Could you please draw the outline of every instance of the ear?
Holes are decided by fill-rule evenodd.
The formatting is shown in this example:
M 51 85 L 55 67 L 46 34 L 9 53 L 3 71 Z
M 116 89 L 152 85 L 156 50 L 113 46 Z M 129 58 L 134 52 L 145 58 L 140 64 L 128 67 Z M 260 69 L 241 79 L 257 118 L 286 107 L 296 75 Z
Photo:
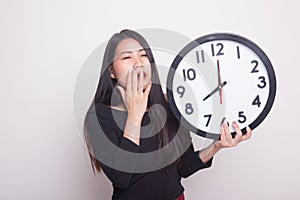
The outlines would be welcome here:
M 110 66 L 109 69 L 111 78 L 116 79 L 115 74 L 115 73 L 112 66 Z

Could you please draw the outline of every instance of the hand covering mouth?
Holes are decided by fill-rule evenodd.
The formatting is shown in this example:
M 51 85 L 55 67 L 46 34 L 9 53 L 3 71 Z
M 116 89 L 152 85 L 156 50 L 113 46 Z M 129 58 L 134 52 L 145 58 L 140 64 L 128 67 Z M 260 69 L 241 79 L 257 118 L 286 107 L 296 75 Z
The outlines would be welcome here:
M 144 78 L 148 75 L 143 71 L 142 71 L 144 79 L 146 79 Z M 138 73 L 137 74 L 137 78 L 139 79 L 140 78 L 140 74 L 142 72 L 140 72 Z

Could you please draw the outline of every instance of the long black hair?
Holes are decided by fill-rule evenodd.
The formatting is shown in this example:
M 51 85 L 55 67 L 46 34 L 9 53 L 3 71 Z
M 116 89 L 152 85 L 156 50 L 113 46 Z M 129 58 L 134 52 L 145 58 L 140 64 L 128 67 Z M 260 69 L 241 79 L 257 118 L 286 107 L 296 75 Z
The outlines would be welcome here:
M 165 123 L 162 128 L 157 135 L 158 139 L 158 148 L 165 146 L 174 136 L 178 128 L 179 123 L 173 114 L 166 99 L 162 90 L 156 64 L 151 50 L 149 45 L 145 39 L 138 33 L 134 31 L 126 29 L 121 31 L 120 33 L 115 33 L 108 42 L 105 51 L 103 59 L 100 78 L 94 99 L 92 104 L 102 103 L 108 106 L 115 106 L 122 102 L 122 98 L 118 90 L 114 89 L 118 81 L 110 76 L 110 68 L 112 68 L 114 58 L 115 50 L 117 46 L 123 39 L 130 38 L 135 39 L 143 48 L 145 50 L 151 66 L 151 76 L 152 86 L 149 94 L 147 107 L 149 108 L 153 105 L 159 105 L 163 107 L 166 113 L 167 118 Z M 86 144 L 88 148 L 92 166 L 94 174 L 96 169 L 99 173 L 101 170 L 99 163 L 94 155 L 92 146 L 86 128 L 86 119 L 84 128 L 85 127 L 84 131 Z M 163 114 L 161 109 L 154 109 L 155 123 L 156 127 L 161 127 L 161 122 L 165 120 L 163 120 Z

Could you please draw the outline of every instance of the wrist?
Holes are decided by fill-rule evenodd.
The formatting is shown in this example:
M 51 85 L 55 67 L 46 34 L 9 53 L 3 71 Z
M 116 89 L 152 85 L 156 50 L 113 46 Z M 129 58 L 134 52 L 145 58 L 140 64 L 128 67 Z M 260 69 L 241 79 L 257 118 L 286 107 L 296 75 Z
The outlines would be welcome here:
M 139 137 L 141 125 L 141 121 L 132 119 L 129 117 L 127 117 L 126 126 L 125 124 L 124 132 L 125 132 L 130 135 L 137 137 Z
M 222 148 L 218 140 L 215 140 L 213 143 L 213 148 L 215 152 L 216 152 L 222 149 Z
M 142 118 L 143 117 L 139 117 L 135 115 L 128 114 L 127 121 L 127 123 L 129 123 L 139 127 L 141 126 Z
M 138 121 L 134 121 L 128 117 L 126 123 L 124 130 L 123 137 L 124 137 L 132 141 L 138 145 L 139 145 L 140 137 L 140 133 L 141 123 Z

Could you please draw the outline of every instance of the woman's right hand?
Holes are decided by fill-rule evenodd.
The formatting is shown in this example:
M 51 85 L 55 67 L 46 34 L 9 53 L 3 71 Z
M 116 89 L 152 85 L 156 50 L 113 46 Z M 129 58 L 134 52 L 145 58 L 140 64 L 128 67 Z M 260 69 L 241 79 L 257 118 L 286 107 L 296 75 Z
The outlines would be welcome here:
M 144 87 L 144 75 L 142 70 L 134 69 L 129 71 L 128 70 L 127 77 L 126 86 L 125 90 L 122 86 L 117 86 L 122 96 L 122 98 L 128 113 L 128 118 L 135 124 L 139 126 L 141 122 L 145 112 L 146 112 L 148 102 L 148 98 L 150 91 L 152 83 L 151 82 L 147 83 Z M 146 86 L 145 91 L 143 88 Z

